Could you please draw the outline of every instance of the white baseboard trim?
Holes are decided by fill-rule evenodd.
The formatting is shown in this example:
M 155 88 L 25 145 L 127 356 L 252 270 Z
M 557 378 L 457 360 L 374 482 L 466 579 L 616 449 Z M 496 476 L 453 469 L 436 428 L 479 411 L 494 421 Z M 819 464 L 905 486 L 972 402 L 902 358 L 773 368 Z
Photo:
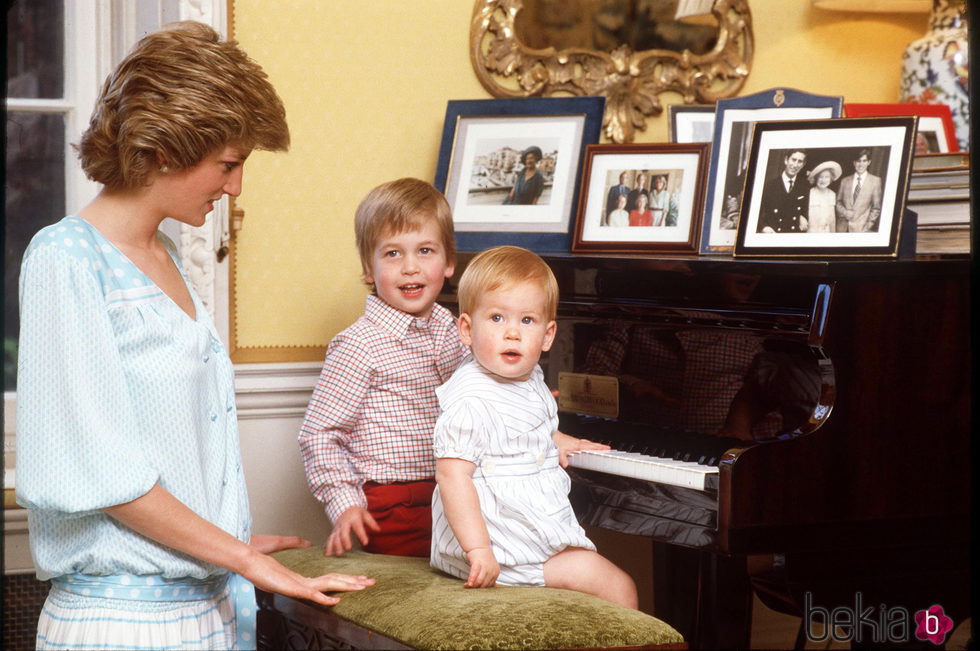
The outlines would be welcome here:
M 235 366 L 235 388 L 239 419 L 284 418 L 300 417 L 304 415 L 322 366 L 320 362 L 300 362 L 298 363 L 271 363 L 239 364 Z

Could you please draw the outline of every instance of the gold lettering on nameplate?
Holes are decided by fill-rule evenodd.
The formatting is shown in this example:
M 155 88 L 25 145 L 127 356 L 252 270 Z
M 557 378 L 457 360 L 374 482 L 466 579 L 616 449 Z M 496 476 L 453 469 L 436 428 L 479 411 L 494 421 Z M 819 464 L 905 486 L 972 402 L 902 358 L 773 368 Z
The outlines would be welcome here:
M 619 413 L 619 383 L 617 377 L 565 372 L 559 372 L 559 389 L 558 404 L 559 410 L 572 413 L 589 415 L 606 418 L 617 418 Z

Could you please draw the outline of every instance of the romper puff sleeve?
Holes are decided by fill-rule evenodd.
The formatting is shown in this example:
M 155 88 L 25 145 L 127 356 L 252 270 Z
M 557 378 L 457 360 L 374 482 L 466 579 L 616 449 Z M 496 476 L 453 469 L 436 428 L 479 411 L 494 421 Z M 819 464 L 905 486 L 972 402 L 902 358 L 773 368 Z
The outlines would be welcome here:
M 434 432 L 433 446 L 435 458 L 458 458 L 478 464 L 487 451 L 490 432 L 495 420 L 487 408 L 485 401 L 475 397 L 466 397 L 451 402 L 437 420 Z
M 54 245 L 33 246 L 24 260 L 21 277 L 21 324 L 18 367 L 17 434 L 17 503 L 34 510 L 80 514 L 131 501 L 148 492 L 158 480 L 158 472 L 149 464 L 139 444 L 138 420 L 125 375 L 99 274 L 82 257 L 76 257 Z

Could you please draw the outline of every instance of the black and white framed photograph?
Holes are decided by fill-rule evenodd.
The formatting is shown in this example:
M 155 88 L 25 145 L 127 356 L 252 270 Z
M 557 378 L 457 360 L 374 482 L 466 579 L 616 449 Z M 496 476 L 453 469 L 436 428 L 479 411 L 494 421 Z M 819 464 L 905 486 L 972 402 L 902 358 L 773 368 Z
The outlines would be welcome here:
M 574 252 L 603 252 L 696 254 L 709 145 L 705 143 L 679 144 L 604 144 L 587 146 L 583 165 L 582 184 L 573 247 Z
M 755 122 L 734 255 L 780 257 L 893 257 L 897 256 L 914 145 L 917 118 L 913 116 L 874 118 L 849 118 L 806 121 Z
M 843 97 L 816 95 L 792 89 L 775 88 L 742 97 L 717 100 L 715 111 L 714 131 L 703 225 L 701 235 L 700 252 L 704 254 L 730 254 L 735 242 L 749 152 L 753 123 L 760 120 L 809 120 L 841 117 Z
M 447 108 L 435 185 L 447 198 L 453 211 L 458 250 L 475 251 L 503 244 L 522 246 L 538 252 L 566 252 L 570 250 L 572 214 L 576 205 L 582 156 L 586 145 L 598 141 L 604 107 L 604 97 L 575 97 L 571 98 L 535 98 L 449 101 Z
M 713 137 L 715 110 L 715 105 L 696 105 L 675 104 L 667 106 L 669 122 L 668 120 L 669 141 L 673 143 L 682 143 L 711 142 Z

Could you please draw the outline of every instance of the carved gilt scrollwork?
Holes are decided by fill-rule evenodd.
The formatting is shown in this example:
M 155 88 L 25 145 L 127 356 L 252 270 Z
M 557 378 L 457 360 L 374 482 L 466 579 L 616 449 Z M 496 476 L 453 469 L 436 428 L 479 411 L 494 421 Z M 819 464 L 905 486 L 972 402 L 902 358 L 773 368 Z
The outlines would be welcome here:
M 615 143 L 631 142 L 637 129 L 644 130 L 647 116 L 658 115 L 664 110 L 660 95 L 669 92 L 680 93 L 683 103 L 712 103 L 717 99 L 736 95 L 749 73 L 753 50 L 753 39 L 748 0 L 715 0 L 708 20 L 717 23 L 718 32 L 709 49 L 699 54 L 689 50 L 652 49 L 635 51 L 626 43 L 608 51 L 575 46 L 534 48 L 522 42 L 515 24 L 526 0 L 477 0 L 471 24 L 471 61 L 481 83 L 494 97 L 524 97 L 560 94 L 606 96 L 606 106 L 603 125 L 606 136 Z

